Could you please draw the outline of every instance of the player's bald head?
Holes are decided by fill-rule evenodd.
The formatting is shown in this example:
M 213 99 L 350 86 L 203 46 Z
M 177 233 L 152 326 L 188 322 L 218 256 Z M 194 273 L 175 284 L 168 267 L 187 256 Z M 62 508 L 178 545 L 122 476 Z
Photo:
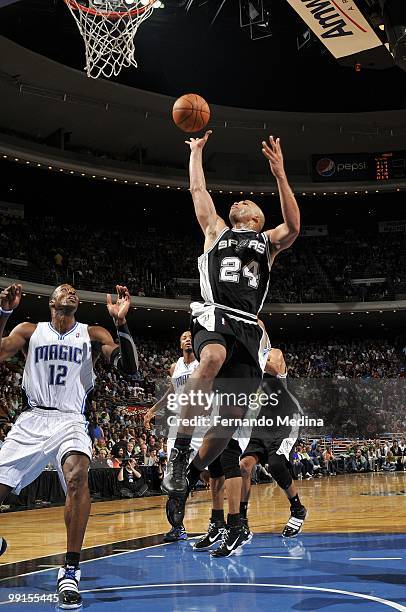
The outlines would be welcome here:
M 255 228 L 259 233 L 263 229 L 265 222 L 265 218 L 264 214 L 262 210 L 255 202 L 248 200 L 249 204 L 250 202 L 251 209 L 253 213 L 253 218 L 255 222 L 256 219 L 257 227 Z
M 260 207 L 254 202 L 250 200 L 244 200 L 234 203 L 231 207 L 229 217 L 233 226 L 240 224 L 247 225 L 251 227 L 254 232 L 261 232 L 265 223 L 265 217 Z

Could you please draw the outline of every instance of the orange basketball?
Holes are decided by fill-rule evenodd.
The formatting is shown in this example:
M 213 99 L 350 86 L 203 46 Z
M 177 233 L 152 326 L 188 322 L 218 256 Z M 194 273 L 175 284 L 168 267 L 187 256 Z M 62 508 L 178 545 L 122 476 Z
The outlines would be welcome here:
M 207 124 L 210 118 L 210 108 L 207 102 L 200 96 L 196 94 L 185 94 L 178 99 L 174 104 L 172 114 L 174 122 L 179 128 L 185 132 L 190 133 L 201 131 Z

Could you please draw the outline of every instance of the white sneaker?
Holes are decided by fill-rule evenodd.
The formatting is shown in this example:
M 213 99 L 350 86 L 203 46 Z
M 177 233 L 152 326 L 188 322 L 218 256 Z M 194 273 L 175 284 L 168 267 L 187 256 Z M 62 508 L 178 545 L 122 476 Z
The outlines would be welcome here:
M 59 569 L 57 583 L 57 589 L 59 597 L 59 608 L 64 609 L 79 609 L 82 605 L 82 599 L 78 589 L 81 575 L 80 569 L 70 566 L 64 566 Z

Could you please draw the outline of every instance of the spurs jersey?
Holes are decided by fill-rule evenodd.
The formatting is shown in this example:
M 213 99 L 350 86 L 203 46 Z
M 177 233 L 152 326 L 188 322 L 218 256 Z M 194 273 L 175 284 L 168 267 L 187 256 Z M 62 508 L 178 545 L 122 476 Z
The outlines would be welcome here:
M 50 407 L 55 408 L 62 412 L 75 413 L 87 413 L 90 400 L 89 395 L 93 389 L 94 383 L 94 376 L 91 343 L 87 325 L 76 322 L 72 329 L 61 335 L 49 322 L 39 322 L 30 340 L 22 382 L 22 386 L 29 407 Z
M 271 265 L 271 256 L 270 243 L 267 235 L 250 230 L 225 228 L 209 251 L 199 256 L 198 263 L 202 298 L 207 303 L 214 304 L 227 309 L 237 310 L 255 317 L 261 309 L 268 291 Z
M 174 371 L 172 375 L 171 380 L 175 394 L 178 395 L 183 392 L 187 381 L 190 375 L 197 367 L 200 363 L 195 359 L 192 363 L 186 364 L 182 356 L 176 363 Z

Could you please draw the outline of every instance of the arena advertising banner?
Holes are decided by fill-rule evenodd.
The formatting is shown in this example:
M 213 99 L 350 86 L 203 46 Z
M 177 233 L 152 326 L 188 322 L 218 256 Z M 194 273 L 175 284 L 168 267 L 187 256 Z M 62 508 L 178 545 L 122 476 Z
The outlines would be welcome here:
M 303 237 L 307 237 L 326 236 L 328 235 L 328 229 L 327 225 L 306 225 L 308 226 L 303 226 L 301 229 L 300 235 Z
M 312 169 L 312 179 L 316 182 L 330 182 L 345 181 L 345 182 L 370 180 L 371 181 L 381 181 L 392 180 L 406 177 L 406 151 L 395 151 L 397 152 L 373 153 L 323 154 L 313 155 L 311 163 Z
M 0 214 L 15 217 L 24 218 L 24 205 L 15 203 L 11 203 L 0 201 Z
M 381 284 L 387 281 L 386 277 L 379 277 L 377 278 L 354 278 L 350 279 L 351 284 L 356 285 L 364 285 Z
M 379 232 L 381 233 L 396 232 L 406 232 L 406 220 L 400 220 L 396 221 L 391 221 L 379 222 Z
M 372 180 L 372 171 L 369 156 L 368 154 L 326 154 L 322 155 L 312 155 L 312 179 L 317 182 L 355 181 Z
M 382 45 L 382 43 L 356 5 L 354 0 L 287 0 L 290 4 L 336 59 L 371 49 Z

